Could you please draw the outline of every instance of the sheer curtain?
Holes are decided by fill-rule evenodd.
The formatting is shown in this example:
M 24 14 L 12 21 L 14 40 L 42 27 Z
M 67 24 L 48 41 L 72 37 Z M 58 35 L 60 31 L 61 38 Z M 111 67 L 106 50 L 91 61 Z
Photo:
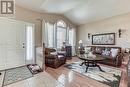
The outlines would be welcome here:
M 50 47 L 51 48 L 55 47 L 55 24 L 47 22 L 46 23 L 44 22 L 43 26 L 44 24 L 43 28 L 43 32 L 42 30 L 43 34 L 43 42 L 44 42 L 46 47 Z
M 72 56 L 75 56 L 76 54 L 76 28 L 70 28 L 69 31 L 68 40 L 69 38 L 69 43 L 72 47 Z

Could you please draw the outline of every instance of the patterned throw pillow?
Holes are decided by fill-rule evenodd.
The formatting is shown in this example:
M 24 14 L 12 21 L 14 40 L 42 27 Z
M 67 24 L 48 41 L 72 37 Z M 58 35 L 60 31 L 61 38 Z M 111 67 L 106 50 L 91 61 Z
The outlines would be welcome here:
M 85 53 L 89 53 L 91 51 L 91 47 L 85 47 Z
M 111 51 L 107 49 L 105 49 L 104 51 L 103 49 L 102 56 L 108 58 L 109 58 L 111 54 Z
M 115 58 L 118 54 L 119 49 L 116 49 L 112 48 L 111 51 L 111 57 Z

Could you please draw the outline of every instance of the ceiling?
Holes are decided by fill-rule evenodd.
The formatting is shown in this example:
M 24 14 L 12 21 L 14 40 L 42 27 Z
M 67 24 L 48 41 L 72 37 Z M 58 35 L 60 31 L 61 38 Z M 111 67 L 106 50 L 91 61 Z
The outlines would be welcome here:
M 16 0 L 16 4 L 23 7 L 36 11 L 41 12 L 54 13 L 59 14 L 63 14 L 65 16 L 74 23 L 78 25 L 83 24 L 100 20 L 108 18 L 114 16 L 124 14 L 130 12 L 130 0 Z

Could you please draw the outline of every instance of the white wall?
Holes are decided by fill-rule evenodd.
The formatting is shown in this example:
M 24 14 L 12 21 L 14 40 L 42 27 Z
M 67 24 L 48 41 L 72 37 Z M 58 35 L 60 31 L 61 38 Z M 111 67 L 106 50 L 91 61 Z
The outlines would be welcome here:
M 91 45 L 91 38 L 89 41 L 88 37 L 88 33 L 91 33 L 91 35 L 94 34 L 111 33 L 116 33 L 116 46 L 122 47 L 125 48 L 130 48 L 130 13 L 127 14 L 113 17 L 103 20 L 95 22 L 82 25 L 79 26 L 77 30 L 77 36 L 78 40 L 76 41 L 83 40 L 84 43 L 86 44 L 86 43 L 90 45 Z M 118 30 L 121 29 L 123 30 L 121 38 L 119 38 L 118 34 Z
M 55 22 L 62 19 L 63 20 L 67 23 L 68 26 L 76 26 L 66 18 L 64 16 L 55 14 L 40 13 L 38 12 L 32 11 L 28 9 L 26 9 L 17 5 L 16 6 L 16 10 L 14 19 L 19 20 L 20 20 L 28 22 L 35 24 L 35 42 L 37 47 L 42 46 L 42 28 L 41 21 L 37 20 L 38 19 L 42 20 L 43 18 L 45 21 L 49 21 L 54 23 Z
M 43 19 L 46 21 L 53 22 L 53 23 L 59 20 L 64 20 L 67 24 L 69 26 L 76 26 L 66 18 L 64 16 L 55 14 L 40 13 L 38 12 L 32 11 L 28 9 L 26 9 L 22 7 L 16 5 L 16 9 L 15 16 L 13 19 L 19 20 L 35 24 L 35 39 L 36 47 L 41 47 L 42 45 L 42 25 L 40 20 L 44 20 Z M 36 63 L 41 66 L 43 62 L 43 56 L 40 55 L 43 53 L 37 55 L 39 56 L 36 58 Z

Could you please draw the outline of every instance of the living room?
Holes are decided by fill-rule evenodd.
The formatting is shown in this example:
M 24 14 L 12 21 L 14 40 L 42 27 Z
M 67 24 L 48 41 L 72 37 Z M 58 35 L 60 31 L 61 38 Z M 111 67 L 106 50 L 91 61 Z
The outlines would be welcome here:
M 129 62 L 130 52 L 130 28 L 130 9 L 129 0 L 97 0 L 99 1 L 91 0 L 0 0 L 0 87 L 130 87 L 130 66 Z

